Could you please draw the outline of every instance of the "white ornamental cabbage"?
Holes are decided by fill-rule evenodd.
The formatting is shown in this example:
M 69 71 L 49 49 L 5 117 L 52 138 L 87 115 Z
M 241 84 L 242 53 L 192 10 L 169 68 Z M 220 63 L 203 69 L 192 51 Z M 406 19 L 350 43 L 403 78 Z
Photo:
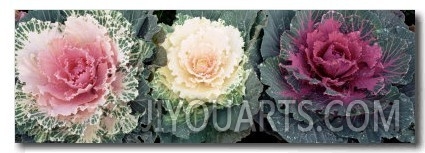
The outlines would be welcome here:
M 173 99 L 180 98 L 185 100 L 190 103 L 195 103 L 206 102 L 224 104 L 232 104 L 231 99 L 227 98 L 229 95 L 242 97 L 245 93 L 245 82 L 249 74 L 249 70 L 244 70 L 243 65 L 248 61 L 243 48 L 244 42 L 238 29 L 232 26 L 226 26 L 222 20 L 214 21 L 204 18 L 195 17 L 187 20 L 181 25 L 173 25 L 174 31 L 166 36 L 165 41 L 160 45 L 166 50 L 167 56 L 167 65 L 158 69 L 153 82 L 154 94 L 163 95 L 168 95 L 160 97 L 162 99 Z

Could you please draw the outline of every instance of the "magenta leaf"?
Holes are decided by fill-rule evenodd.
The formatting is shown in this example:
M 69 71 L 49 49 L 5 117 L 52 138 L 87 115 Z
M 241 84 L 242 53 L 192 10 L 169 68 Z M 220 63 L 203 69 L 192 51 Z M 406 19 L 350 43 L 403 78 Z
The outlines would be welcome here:
M 296 50 L 301 49 L 296 47 L 302 45 L 302 43 L 306 38 L 306 33 L 312 31 L 315 23 L 320 22 L 322 15 L 328 11 L 298 11 L 295 15 L 291 22 L 290 26 L 290 30 L 281 35 L 280 40 L 280 51 L 281 49 L 280 55 L 287 58 L 287 54 Z

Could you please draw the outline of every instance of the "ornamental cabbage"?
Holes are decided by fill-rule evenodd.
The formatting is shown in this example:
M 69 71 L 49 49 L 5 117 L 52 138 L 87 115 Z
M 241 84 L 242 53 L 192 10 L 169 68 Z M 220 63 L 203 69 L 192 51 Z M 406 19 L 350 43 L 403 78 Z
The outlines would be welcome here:
M 200 100 L 213 103 L 221 97 L 228 94 L 238 87 L 242 85 L 241 89 L 241 95 L 244 95 L 244 85 L 248 71 L 243 69 L 243 65 L 246 61 L 246 55 L 244 55 L 243 47 L 244 43 L 240 33 L 234 26 L 225 26 L 223 21 L 211 21 L 205 18 L 196 17 L 187 20 L 181 25 L 175 25 L 172 33 L 168 34 L 162 46 L 167 51 L 167 65 L 158 69 L 157 74 L 164 80 L 157 81 L 169 88 L 169 90 L 190 103 L 195 100 Z
M 259 51 L 257 47 L 253 45 L 261 28 L 261 23 L 256 21 L 257 15 L 258 11 L 182 11 L 177 13 L 177 19 L 172 26 L 163 24 L 162 36 L 163 40 L 158 42 L 159 48 L 155 55 L 157 57 L 166 57 L 166 61 L 159 62 L 161 58 L 158 58 L 152 62 L 160 67 L 153 70 L 154 76 L 151 82 L 152 92 L 152 97 L 158 100 L 162 100 L 162 105 L 165 109 L 158 121 L 154 123 L 155 129 L 164 129 L 157 131 L 162 142 L 236 142 L 251 132 L 249 128 L 253 123 L 252 117 L 258 110 L 258 98 L 262 88 L 254 69 L 254 60 L 248 59 Z M 243 126 L 236 125 L 239 112 L 249 109 L 248 115 L 252 118 L 250 123 Z M 226 129 L 217 130 L 214 126 L 218 124 Z M 252 28 L 256 31 L 255 35 L 249 35 Z M 157 35 L 156 39 L 160 41 L 161 35 Z M 238 22 L 247 18 L 250 18 L 245 22 Z M 212 135 L 212 137 L 205 137 L 205 135 Z M 231 119 L 226 118 L 231 115 Z
M 298 107 L 286 107 L 293 116 L 289 120 L 290 124 L 295 126 L 292 131 L 278 131 L 278 133 L 290 142 L 343 142 L 350 138 L 357 139 L 361 142 L 380 142 L 382 137 L 389 138 L 403 136 L 402 141 L 411 141 L 412 136 L 405 136 L 414 131 L 413 99 L 404 94 L 411 91 L 404 91 L 407 86 L 414 84 L 414 35 L 403 22 L 404 18 L 394 11 L 295 11 L 269 11 L 269 24 L 265 29 L 261 51 L 264 61 L 260 66 L 261 80 L 264 84 L 270 86 L 266 91 L 277 103 L 281 100 L 295 100 Z M 393 107 L 398 107 L 400 120 L 396 119 L 396 123 L 400 121 L 399 129 L 392 121 L 388 130 L 386 123 L 376 121 L 375 114 L 382 111 L 386 117 L 390 117 Z M 298 136 L 299 131 L 295 127 L 308 125 L 314 123 L 314 128 L 306 133 L 306 137 L 314 137 L 315 139 L 305 140 Z M 348 122 L 358 126 L 363 125 L 365 120 L 370 121 L 362 132 L 349 130 Z M 283 114 L 276 114 L 268 118 L 275 121 L 287 120 Z M 327 112 L 328 105 L 332 102 L 341 102 L 342 107 L 334 107 Z M 351 107 L 350 103 L 360 101 L 365 103 L 364 107 Z M 299 110 L 303 110 L 311 117 L 312 121 L 308 120 L 300 114 Z M 345 130 L 336 131 L 327 124 L 330 119 L 332 127 L 344 127 Z M 373 121 L 378 123 L 379 130 L 374 127 Z M 310 101 L 311 105 L 304 105 L 303 101 Z M 376 107 L 376 105 L 382 106 L 383 110 Z M 395 100 L 401 101 L 397 105 Z
M 138 81 L 136 77 L 138 70 L 129 65 L 130 55 L 140 43 L 132 38 L 131 24 L 126 20 L 120 12 L 114 11 L 71 11 L 61 12 L 57 11 L 56 22 L 34 18 L 41 13 L 50 13 L 33 11 L 27 15 L 31 19 L 19 23 L 16 29 L 16 76 L 17 74 L 15 101 L 15 118 L 17 130 L 22 133 L 33 137 L 36 142 L 52 141 L 86 143 L 120 141 L 118 135 L 131 132 L 138 124 L 139 115 L 133 113 L 128 103 L 138 96 Z

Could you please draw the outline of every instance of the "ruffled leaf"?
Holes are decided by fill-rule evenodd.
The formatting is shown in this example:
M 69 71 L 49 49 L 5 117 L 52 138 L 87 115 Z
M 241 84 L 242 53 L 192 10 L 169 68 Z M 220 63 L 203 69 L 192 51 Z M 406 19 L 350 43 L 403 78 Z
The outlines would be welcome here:
M 131 36 L 135 33 L 131 30 L 132 26 L 130 22 L 126 20 L 126 19 L 120 12 L 116 11 L 93 10 L 67 10 L 65 12 L 66 16 L 76 15 L 83 16 L 87 14 L 91 14 L 99 23 L 101 25 L 107 29 L 110 37 L 117 43 L 121 54 L 123 54 L 118 57 L 121 57 L 120 62 L 121 60 L 120 66 L 123 67 L 128 63 L 130 59 L 130 55 L 133 49 L 134 45 L 136 45 L 136 41 Z
M 318 22 L 320 22 L 321 19 L 323 14 L 327 12 L 328 11 L 297 11 L 290 24 L 290 30 L 280 36 L 280 43 L 279 41 L 280 49 L 280 53 L 279 55 L 283 57 L 285 59 L 287 58 L 289 53 L 298 50 L 295 46 L 300 46 L 301 41 L 299 40 L 303 40 L 306 39 L 306 32 L 308 32 L 312 31 L 315 25 L 314 24 Z
M 39 33 L 42 31 L 46 30 L 50 30 L 54 28 L 56 28 L 56 26 L 51 26 L 51 22 L 46 22 L 34 19 L 29 20 L 31 21 L 24 22 L 20 22 L 15 30 L 15 57 L 18 57 L 17 56 L 17 51 L 23 49 L 27 41 L 28 43 L 28 37 L 29 33 L 33 33 L 34 32 Z M 18 73 L 16 66 L 17 62 L 16 60 L 18 59 L 15 58 L 15 79 L 16 77 L 17 79 L 19 71 Z

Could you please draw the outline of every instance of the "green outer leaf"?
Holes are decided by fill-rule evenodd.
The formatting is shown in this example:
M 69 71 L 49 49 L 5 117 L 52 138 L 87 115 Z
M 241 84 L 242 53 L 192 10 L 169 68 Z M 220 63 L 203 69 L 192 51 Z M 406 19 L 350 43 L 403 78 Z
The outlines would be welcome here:
M 65 19 L 63 12 L 59 10 L 31 10 L 18 22 L 25 22 L 29 21 L 33 19 L 35 19 L 43 21 L 49 21 L 53 23 L 56 22 L 63 22 Z
M 404 81 L 403 83 L 407 82 L 403 80 L 403 76 L 408 72 L 409 68 L 409 64 L 412 58 L 407 49 L 409 45 L 407 41 L 391 35 L 385 34 L 381 34 L 383 35 L 379 35 L 378 40 L 379 44 L 382 48 L 382 63 L 384 66 L 384 76 L 389 83 L 398 83 Z
M 251 39 L 247 44 L 246 50 L 248 58 L 248 63 L 249 63 L 251 67 L 253 67 L 255 72 L 259 75 L 258 65 L 262 61 L 260 49 L 262 42 L 263 36 L 263 32 L 262 34 L 263 29 L 266 25 L 267 20 L 267 16 L 266 12 L 260 10 L 257 14 L 256 20 L 251 30 Z
M 259 66 L 260 74 L 261 74 L 260 78 L 261 82 L 269 87 L 266 91 L 266 93 L 276 100 L 288 99 L 288 100 L 292 98 L 290 97 L 284 97 L 282 93 L 281 92 L 286 90 L 290 90 L 291 89 L 283 79 L 283 75 L 280 70 L 279 64 L 278 57 L 267 58 L 263 63 L 262 62 Z
M 266 117 L 272 125 L 273 130 L 277 132 L 280 136 L 290 143 L 342 143 L 346 140 L 337 136 L 331 131 L 327 129 L 325 125 L 319 122 L 313 125 L 312 129 L 305 132 L 299 130 L 298 125 L 304 128 L 309 125 L 304 122 L 295 120 L 292 118 L 288 117 L 288 124 L 285 123 L 285 115 L 278 112 L 274 112 L 273 115 Z M 285 132 L 285 126 L 288 126 L 288 130 Z
M 416 143 L 415 130 L 415 125 L 412 125 L 411 128 L 403 129 L 400 134 L 395 137 L 402 142 L 405 142 Z
M 247 103 L 243 103 L 242 104 L 242 105 L 237 105 L 230 108 L 226 107 L 225 107 L 221 109 L 214 110 L 212 111 L 216 111 L 217 116 L 215 116 L 217 121 L 217 125 L 222 128 L 226 126 L 227 122 L 228 115 L 230 115 L 230 120 L 231 118 L 229 130 L 237 132 L 240 131 L 249 130 L 252 125 L 245 123 L 238 125 L 238 119 L 241 118 L 246 119 L 250 119 L 244 114 L 248 113 L 252 113 L 246 115 L 251 115 L 251 119 L 252 119 L 254 115 L 258 113 L 259 109 L 259 98 L 263 89 L 261 82 L 258 79 L 255 73 L 251 72 L 246 82 L 245 95 L 243 99 L 244 101 L 245 99 Z M 249 106 L 249 108 L 244 108 L 243 109 L 243 105 L 245 104 L 245 106 Z M 211 124 L 213 124 L 213 118 L 210 118 Z M 249 109 L 249 112 L 247 112 L 248 110 L 246 109 Z M 242 114 L 244 116 L 239 116 Z M 230 113 L 227 112 L 229 111 Z
M 152 57 L 152 56 L 156 49 L 156 45 L 155 44 L 151 42 L 147 42 L 140 39 L 139 38 L 137 45 L 134 46 L 130 53 L 129 63 L 135 67 L 135 69 L 139 69 L 138 70 L 137 78 L 140 78 L 140 73 L 144 72 L 145 70 L 145 63 L 144 63 L 148 58 Z
M 211 143 L 234 143 L 240 141 L 251 133 L 251 129 L 249 129 L 242 131 L 238 132 L 228 131 L 223 132 L 219 132 L 215 131 L 210 134 L 211 135 L 207 137 L 206 142 Z
M 140 115 L 139 123 L 145 125 L 149 125 L 153 118 L 148 118 L 151 117 L 155 117 L 156 111 L 155 107 L 156 103 L 153 99 L 149 93 L 150 93 L 150 89 L 149 82 L 145 79 L 148 79 L 150 72 L 148 69 L 144 69 L 140 74 L 139 79 L 140 79 L 138 85 L 137 90 L 138 88 L 138 97 L 129 103 L 133 113 Z
M 410 135 L 407 133 L 412 133 L 410 129 L 412 124 L 414 124 L 414 105 L 412 101 L 405 95 L 403 93 L 399 93 L 397 88 L 393 86 L 388 94 L 384 97 L 380 99 L 380 105 L 382 106 L 384 115 L 386 120 L 388 120 L 392 107 L 391 103 L 395 100 L 399 100 L 399 129 L 397 132 L 395 129 L 395 120 L 394 115 L 387 131 L 384 128 L 384 123 L 382 122 L 380 114 L 378 114 L 378 120 L 374 120 L 374 113 L 379 113 L 377 109 L 369 108 L 372 109 L 371 113 L 350 116 L 349 118 L 355 127 L 359 127 L 365 123 L 365 117 L 370 119 L 364 131 L 357 132 L 352 130 L 348 127 L 347 120 L 345 116 L 338 118 L 331 122 L 332 126 L 337 127 L 343 127 L 344 130 L 334 133 L 342 137 L 353 138 L 358 139 L 360 143 L 380 143 L 383 137 L 384 138 L 403 137 L 403 141 L 409 141 L 414 140 L 414 135 Z M 375 132 L 374 123 L 377 122 L 378 127 Z M 408 135 L 401 136 L 406 133 Z
M 162 46 L 158 46 L 155 54 L 154 57 L 152 64 L 152 65 L 161 66 L 166 66 L 167 62 L 168 62 L 167 60 L 167 56 L 166 51 Z
M 35 143 L 34 138 L 30 136 L 29 136 L 26 134 L 15 134 L 15 143 Z
M 122 10 L 118 12 L 121 12 L 126 19 L 132 23 L 132 25 L 133 37 L 137 37 L 142 38 L 147 41 L 152 41 L 152 37 L 158 32 L 159 32 L 160 28 L 157 24 L 158 18 L 154 15 L 152 15 L 153 11 L 141 10 Z
M 415 83 L 416 81 L 414 78 L 411 82 L 406 85 L 399 86 L 399 88 L 400 92 L 405 94 L 406 96 L 410 97 L 411 101 L 414 102 L 415 102 L 417 98 L 416 94 L 417 90 L 415 89 L 417 84 Z
M 258 77 L 254 72 L 251 72 L 247 79 L 246 83 L 245 94 L 244 100 L 247 100 L 250 105 L 250 110 L 251 108 L 252 115 L 257 114 L 257 113 L 259 110 L 259 99 L 261 94 L 263 90 L 263 86 Z
M 159 138 L 160 136 L 161 143 L 234 143 L 249 135 L 251 131 L 251 129 L 238 132 L 228 131 L 223 132 L 219 132 L 212 128 L 211 127 L 213 126 L 206 126 L 208 127 L 204 130 L 197 133 L 192 135 L 191 134 L 189 139 L 183 139 L 167 133 L 159 133 Z
M 222 14 L 222 11 L 220 10 L 177 10 L 177 14 L 183 14 L 188 15 L 194 17 L 204 17 L 211 20 L 218 20 Z
M 379 22 L 376 21 L 379 20 L 376 15 L 370 11 L 358 10 L 352 11 L 354 10 L 342 10 L 340 11 L 332 11 L 334 15 L 337 14 L 338 18 L 338 19 L 342 24 L 340 30 L 345 33 L 351 32 L 354 31 L 360 31 L 360 35 L 363 40 L 373 40 L 373 32 L 381 27 Z M 326 15 L 325 15 L 321 18 L 325 18 Z
M 175 131 L 173 131 L 173 122 L 170 114 L 163 116 L 162 121 L 162 127 L 164 130 L 163 132 L 167 133 L 171 133 L 177 137 L 185 139 L 189 139 L 190 135 L 196 131 L 191 131 L 191 129 L 188 125 L 189 120 L 186 120 L 187 114 L 182 110 L 188 108 L 186 107 L 182 107 L 182 109 L 178 115 L 177 118 L 175 126 L 176 126 Z M 204 124 L 208 123 L 208 120 L 209 117 L 211 113 L 211 107 L 208 108 L 208 110 L 207 114 L 204 114 L 204 111 L 200 105 L 200 108 L 194 108 L 190 114 L 187 115 L 189 115 L 190 123 L 194 127 L 198 128 L 202 126 Z M 203 120 L 206 118 L 207 120 Z
M 182 14 L 178 13 L 177 15 L 176 13 L 176 21 L 172 24 L 175 25 L 183 25 L 185 21 L 194 17 L 198 17 L 196 16 L 191 16 L 186 14 Z M 211 18 L 210 20 L 212 20 Z
M 353 16 L 357 16 L 361 19 L 358 21 L 367 21 L 372 23 L 374 27 L 375 31 L 382 29 L 384 27 L 380 21 L 380 17 L 371 11 L 359 10 L 344 10 L 342 11 L 337 11 L 341 13 L 346 17 Z
M 405 19 L 405 18 L 402 12 L 398 10 L 378 10 L 376 11 L 371 11 L 374 12 L 376 14 L 380 21 L 382 26 L 385 28 L 401 27 L 408 29 L 408 26 L 404 23 Z
M 267 25 L 264 29 L 264 36 L 262 39 L 264 40 L 261 45 L 261 54 L 264 60 L 265 59 L 271 57 L 278 56 L 280 53 L 281 48 L 280 47 L 280 38 L 284 31 L 289 29 L 292 17 L 293 18 L 296 12 L 292 11 L 286 11 L 285 11 L 270 10 L 265 12 L 268 16 L 268 20 Z
M 156 107 L 156 102 L 148 95 L 139 95 L 139 97 L 135 100 L 129 103 L 134 113 L 140 115 L 139 124 L 148 125 L 150 125 L 153 120 L 155 120 L 157 108 Z
M 152 40 L 155 44 L 160 44 L 164 42 L 166 38 L 166 36 L 168 33 L 172 33 L 174 31 L 173 27 L 170 26 L 162 23 L 160 23 L 157 25 L 161 28 L 160 29 L 153 37 Z M 178 17 L 181 14 L 177 14 Z M 177 18 L 178 20 L 180 19 L 178 18 Z M 178 22 L 177 20 L 176 23 Z
M 142 40 L 139 40 L 139 45 L 138 50 L 137 52 L 139 57 L 137 58 L 139 62 L 151 57 L 153 55 L 153 51 L 154 51 L 156 46 L 154 46 L 156 45 L 150 42 L 146 42 Z M 138 62 L 133 61 L 136 63 Z
M 249 66 L 253 68 L 256 73 L 259 74 L 258 66 L 259 64 L 262 60 L 261 55 L 259 51 L 262 42 L 262 38 L 258 38 L 256 39 L 252 39 L 251 42 L 248 47 L 247 52 L 249 61 L 248 59 L 248 62 Z M 246 67 L 248 67 L 247 65 Z
M 308 122 L 298 121 L 294 117 L 289 117 L 289 131 L 284 131 L 285 121 L 284 114 L 277 112 L 267 119 L 271 120 L 276 126 L 274 130 L 280 134 L 284 139 L 292 143 L 328 143 L 343 142 L 347 138 L 353 138 L 358 139 L 360 143 L 380 143 L 383 138 L 401 137 L 403 141 L 408 142 L 414 141 L 414 130 L 410 130 L 411 126 L 414 122 L 413 105 L 409 98 L 402 94 L 398 93 L 397 88 L 393 87 L 392 88 L 391 92 L 380 101 L 384 109 L 384 115 L 387 120 L 390 113 L 391 107 L 387 105 L 395 99 L 400 99 L 400 114 L 399 119 L 400 127 L 400 131 L 394 131 L 394 117 L 388 131 L 384 130 L 382 121 L 379 115 L 378 123 L 378 127 L 377 131 L 374 131 L 374 118 L 373 113 L 365 116 L 361 114 L 350 117 L 352 124 L 356 127 L 360 127 L 364 122 L 364 117 L 368 117 L 369 121 L 365 130 L 358 132 L 352 130 L 348 127 L 346 117 L 344 116 L 333 119 L 331 114 L 330 122 L 333 127 L 343 127 L 342 131 L 333 132 L 328 128 L 324 122 L 324 118 L 314 119 L 314 115 L 307 112 L 313 119 L 314 123 L 314 127 L 312 131 L 304 132 L 298 131 L 298 125 L 304 127 L 308 127 Z M 319 125 L 321 130 L 320 134 L 327 134 L 328 136 L 317 135 L 318 129 Z M 296 135 L 300 134 L 305 135 L 306 139 Z M 288 109 L 294 109 L 293 107 Z
M 393 73 L 396 68 L 395 74 L 385 74 L 390 77 L 391 83 L 396 83 L 404 85 L 410 82 L 414 79 L 414 74 L 416 69 L 415 65 L 416 61 L 415 59 L 416 55 L 416 46 L 415 35 L 416 34 L 405 28 L 400 26 L 390 28 L 386 29 L 377 32 L 379 43 L 382 48 L 383 54 L 383 62 L 385 65 L 386 61 L 397 61 L 397 65 L 389 64 L 390 66 L 386 70 Z
M 154 74 L 154 78 L 150 83 L 151 89 L 152 87 L 152 92 L 151 94 L 154 99 L 158 99 L 176 101 L 177 101 L 178 104 L 178 95 L 170 91 L 166 85 L 166 81 L 165 77 L 156 72 Z
M 140 133 L 131 133 L 127 135 L 122 139 L 124 139 L 124 143 L 154 143 L 155 141 L 156 135 L 157 134 L 150 131 L 146 132 L 143 132 L 139 134 Z
M 241 31 L 242 38 L 244 38 L 244 42 L 249 42 L 251 39 L 250 31 L 254 24 L 256 20 L 257 15 L 257 11 L 251 11 L 240 10 L 236 11 L 223 11 L 222 15 L 219 18 L 225 21 L 225 24 L 231 25 L 239 29 L 240 33 Z M 245 50 L 247 47 L 247 45 L 245 45 Z

